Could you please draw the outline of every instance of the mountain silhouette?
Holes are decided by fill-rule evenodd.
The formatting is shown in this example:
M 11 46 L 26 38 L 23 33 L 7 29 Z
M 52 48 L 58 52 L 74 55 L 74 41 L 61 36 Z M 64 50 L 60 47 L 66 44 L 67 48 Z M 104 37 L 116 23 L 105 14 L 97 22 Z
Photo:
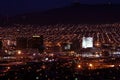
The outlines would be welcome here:
M 93 24 L 110 23 L 115 23 L 120 21 L 120 5 L 84 5 L 76 4 L 78 5 L 73 5 L 61 8 L 54 9 L 43 12 L 36 12 L 20 15 L 13 17 L 9 19 L 9 23 L 13 23 L 28 24 Z

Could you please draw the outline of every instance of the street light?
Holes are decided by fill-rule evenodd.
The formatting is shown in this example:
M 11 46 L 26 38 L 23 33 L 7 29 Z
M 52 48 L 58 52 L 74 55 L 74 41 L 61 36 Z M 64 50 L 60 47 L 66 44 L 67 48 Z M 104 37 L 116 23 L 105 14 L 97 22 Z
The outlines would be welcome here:
M 19 56 L 22 52 L 21 51 L 21 50 L 18 50 L 17 54 L 18 53 Z

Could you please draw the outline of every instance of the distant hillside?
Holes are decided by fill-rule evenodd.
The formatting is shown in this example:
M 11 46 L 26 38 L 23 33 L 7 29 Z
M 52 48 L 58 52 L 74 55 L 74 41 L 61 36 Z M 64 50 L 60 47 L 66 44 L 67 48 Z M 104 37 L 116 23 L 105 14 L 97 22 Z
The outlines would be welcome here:
M 4 24 L 5 18 L 4 16 L 0 15 L 0 25 L 3 24 Z
M 45 12 L 35 12 L 27 14 L 21 15 L 14 17 L 11 18 L 9 22 L 10 23 L 14 23 L 31 24 L 55 24 L 59 23 L 68 24 L 79 24 L 83 23 L 81 24 L 88 23 L 86 24 L 92 23 L 90 24 L 101 23 L 110 23 L 119 22 L 120 20 L 120 5 L 74 5 L 66 7 L 50 10 Z

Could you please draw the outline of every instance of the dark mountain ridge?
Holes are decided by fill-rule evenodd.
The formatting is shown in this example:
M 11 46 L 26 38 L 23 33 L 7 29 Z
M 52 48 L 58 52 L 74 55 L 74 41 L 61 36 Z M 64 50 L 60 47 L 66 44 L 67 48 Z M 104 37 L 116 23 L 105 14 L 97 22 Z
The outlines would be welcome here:
M 21 15 L 17 16 L 11 17 L 8 22 L 11 23 L 28 24 L 96 24 L 111 23 L 115 23 L 120 21 L 120 5 L 82 5 L 76 4 L 78 5 L 66 6 L 68 7 L 59 8 L 51 10 L 50 10 L 43 12 L 35 12 Z

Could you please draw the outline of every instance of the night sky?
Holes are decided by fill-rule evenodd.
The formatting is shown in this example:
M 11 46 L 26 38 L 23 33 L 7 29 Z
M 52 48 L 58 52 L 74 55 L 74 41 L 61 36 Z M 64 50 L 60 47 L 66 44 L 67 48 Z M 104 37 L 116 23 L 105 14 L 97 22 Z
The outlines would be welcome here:
M 76 1 L 78 1 L 82 4 L 102 4 L 110 2 L 114 4 L 119 3 L 120 3 L 120 0 L 0 0 L 0 14 L 5 15 L 13 15 L 26 13 L 31 12 L 38 11 L 42 11 L 55 8 L 66 6 L 71 4 Z

